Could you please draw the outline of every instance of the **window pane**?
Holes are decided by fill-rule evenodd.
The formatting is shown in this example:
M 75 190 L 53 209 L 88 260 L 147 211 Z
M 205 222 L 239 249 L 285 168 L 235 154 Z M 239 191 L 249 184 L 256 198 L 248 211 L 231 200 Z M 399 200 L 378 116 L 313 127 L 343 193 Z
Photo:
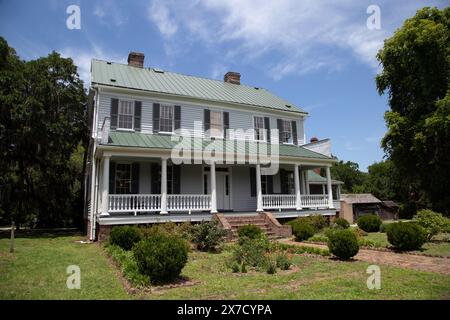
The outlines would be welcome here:
M 283 120 L 282 127 L 282 142 L 287 143 L 292 143 L 292 130 L 291 121 Z
M 255 136 L 255 140 L 264 141 L 265 139 L 265 135 L 264 118 L 262 117 L 254 117 L 254 124 Z
M 121 100 L 119 105 L 118 116 L 118 128 L 127 129 L 133 129 L 134 108 L 133 103 L 132 101 L 123 101 Z
M 115 181 L 116 193 L 119 194 L 127 194 L 131 193 L 131 185 L 132 181 L 131 174 L 131 165 L 129 164 L 116 164 L 116 174 Z
M 173 106 L 169 105 L 161 105 L 160 110 L 160 132 L 172 132 L 173 130 Z

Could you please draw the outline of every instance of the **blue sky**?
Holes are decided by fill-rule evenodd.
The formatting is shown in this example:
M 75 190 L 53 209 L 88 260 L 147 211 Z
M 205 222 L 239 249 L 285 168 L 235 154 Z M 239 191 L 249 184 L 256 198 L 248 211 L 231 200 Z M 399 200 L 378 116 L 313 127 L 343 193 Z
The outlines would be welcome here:
M 387 108 L 387 98 L 377 94 L 374 78 L 380 68 L 375 58 L 376 53 L 383 43 L 408 17 L 413 16 L 416 10 L 424 6 L 443 7 L 446 1 L 413 1 L 343 0 L 339 1 L 299 0 L 256 1 L 238 0 L 221 1 L 217 0 L 169 1 L 156 0 L 128 1 L 101 0 L 97 1 L 10 1 L 0 0 L 0 33 L 24 60 L 46 55 L 53 50 L 73 58 L 83 79 L 89 81 L 90 58 L 97 58 L 125 63 L 129 51 L 145 52 L 145 65 L 186 74 L 219 79 L 229 70 L 241 72 L 241 83 L 265 88 L 310 112 L 306 125 L 307 140 L 313 136 L 332 139 L 332 152 L 341 159 L 355 161 L 363 171 L 373 162 L 382 160 L 383 152 L 380 147 L 380 140 L 386 130 L 383 115 Z M 66 26 L 67 15 L 66 8 L 73 3 L 81 8 L 81 30 L 69 30 Z M 381 9 L 381 30 L 369 29 L 366 24 L 368 6 L 374 4 Z

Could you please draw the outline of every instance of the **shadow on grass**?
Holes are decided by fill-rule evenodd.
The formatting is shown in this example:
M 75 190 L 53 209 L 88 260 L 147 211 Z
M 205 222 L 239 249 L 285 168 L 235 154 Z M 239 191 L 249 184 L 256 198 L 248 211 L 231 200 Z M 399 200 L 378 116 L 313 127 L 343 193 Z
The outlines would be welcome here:
M 15 239 L 22 238 L 54 238 L 72 236 L 82 236 L 85 234 L 78 229 L 74 228 L 56 228 L 52 229 L 33 229 L 15 230 Z M 0 230 L 0 239 L 10 238 L 10 230 Z

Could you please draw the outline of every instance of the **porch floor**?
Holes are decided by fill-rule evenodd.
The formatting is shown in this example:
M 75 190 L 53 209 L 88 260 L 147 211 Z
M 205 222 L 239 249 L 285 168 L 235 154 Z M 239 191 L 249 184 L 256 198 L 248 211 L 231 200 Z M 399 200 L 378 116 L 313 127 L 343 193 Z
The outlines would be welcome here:
M 171 213 L 163 215 L 156 213 L 139 214 L 136 216 L 126 213 L 115 213 L 105 217 L 98 217 L 97 220 L 100 225 L 136 224 L 162 223 L 167 222 L 184 222 L 188 221 L 195 222 L 208 221 L 212 219 L 212 214 L 209 212 L 198 212 L 190 214 L 177 212 L 179 213 Z M 332 216 L 336 215 L 336 209 L 319 209 L 317 210 L 303 210 L 299 211 L 293 210 L 284 210 L 280 211 L 276 210 L 266 210 L 266 212 L 270 212 L 276 218 L 292 218 L 317 214 L 328 216 Z M 233 211 L 229 212 L 218 212 L 227 216 L 254 216 L 258 213 L 254 211 Z

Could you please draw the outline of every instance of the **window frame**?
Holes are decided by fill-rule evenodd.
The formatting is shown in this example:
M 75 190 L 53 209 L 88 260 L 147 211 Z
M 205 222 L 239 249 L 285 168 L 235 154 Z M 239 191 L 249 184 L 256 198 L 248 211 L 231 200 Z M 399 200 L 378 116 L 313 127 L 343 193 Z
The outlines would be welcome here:
M 209 136 L 212 138 L 223 138 L 224 136 L 224 132 L 223 115 L 223 111 L 215 110 L 210 110 L 210 119 Z M 215 127 L 213 130 L 213 120 L 212 122 L 214 112 L 215 114 L 220 114 L 220 118 L 219 122 L 220 126 L 220 130 L 215 129 Z M 213 133 L 218 133 L 217 135 Z
M 175 110 L 174 110 L 175 108 L 173 104 L 160 104 L 159 117 L 159 128 L 158 133 L 167 134 L 173 134 L 174 132 L 175 120 L 175 116 L 174 114 Z M 171 117 L 172 115 L 171 124 L 171 131 L 167 131 L 161 130 L 161 124 L 162 116 L 161 118 L 163 108 L 169 108 L 167 107 L 171 108 Z
M 282 140 L 281 142 L 282 144 L 293 145 L 294 145 L 293 137 L 293 133 L 292 122 L 294 120 L 281 119 L 282 123 L 282 131 L 281 133 L 283 142 Z M 285 129 L 285 123 L 289 123 L 290 133 L 290 143 L 289 141 L 287 142 L 284 141 L 284 133 L 288 131 L 283 130 Z
M 114 180 L 114 192 L 117 194 L 132 194 L 133 172 L 132 174 L 132 164 L 127 162 L 117 162 L 119 163 L 115 163 Z M 127 166 L 129 169 L 129 179 L 125 179 L 125 180 L 129 180 L 129 185 L 128 183 L 129 188 L 128 192 L 123 193 L 125 192 L 118 193 L 118 182 L 123 179 L 119 179 L 118 171 L 126 171 L 118 168 L 120 167 L 118 166 Z
M 118 101 L 117 120 L 117 126 L 116 130 L 127 131 L 135 131 L 134 128 L 135 122 L 134 124 L 135 114 L 134 105 L 134 101 L 125 99 L 119 99 Z M 129 103 L 131 107 L 131 128 L 127 128 L 123 127 L 120 126 L 120 117 L 123 116 L 130 116 L 130 114 L 126 114 L 122 113 L 121 112 L 122 103 Z
M 266 142 L 267 140 L 267 129 L 265 126 L 265 116 L 255 115 L 253 117 L 253 127 L 254 131 L 253 140 L 259 142 Z M 261 118 L 262 120 L 262 128 L 257 128 L 256 127 L 256 118 Z M 256 138 L 257 134 L 257 130 L 261 130 L 262 129 L 262 133 L 263 139 L 258 139 Z M 258 134 L 259 136 L 259 133 Z

